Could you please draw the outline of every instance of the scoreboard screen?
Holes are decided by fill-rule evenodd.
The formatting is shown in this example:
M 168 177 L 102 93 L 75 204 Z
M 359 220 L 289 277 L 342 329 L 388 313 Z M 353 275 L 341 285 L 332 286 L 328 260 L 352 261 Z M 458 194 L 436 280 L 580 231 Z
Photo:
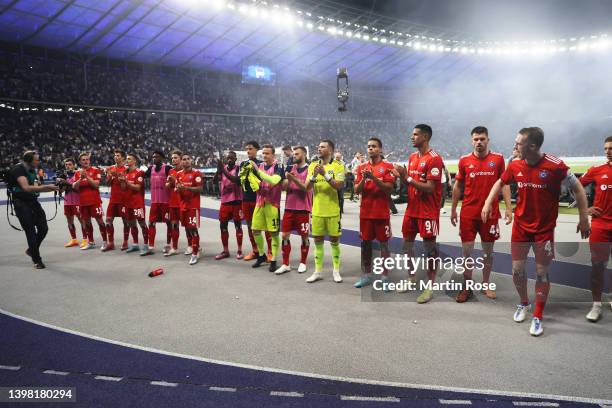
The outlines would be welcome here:
M 242 83 L 250 84 L 267 85 L 273 86 L 276 82 L 276 73 L 274 72 L 268 67 L 261 65 L 244 65 L 242 72 Z

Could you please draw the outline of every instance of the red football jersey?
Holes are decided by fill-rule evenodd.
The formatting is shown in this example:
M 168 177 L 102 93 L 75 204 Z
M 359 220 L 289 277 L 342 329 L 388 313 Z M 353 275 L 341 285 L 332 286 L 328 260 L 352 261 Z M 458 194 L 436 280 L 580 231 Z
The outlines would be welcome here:
M 431 193 L 421 192 L 412 186 L 408 186 L 408 203 L 406 211 L 407 215 L 413 218 L 432 219 L 438 219 L 440 210 L 442 193 L 441 177 L 443 170 L 443 161 L 440 155 L 432 149 L 422 156 L 419 152 L 415 152 L 410 155 L 408 161 L 408 176 L 411 176 L 415 181 L 424 182 L 432 179 L 435 183 L 435 190 Z
M 524 230 L 530 233 L 542 233 L 554 229 L 558 215 L 558 206 L 561 184 L 568 174 L 569 168 L 563 161 L 556 157 L 545 153 L 543 157 L 535 166 L 530 166 L 523 160 L 513 160 L 502 175 L 501 179 L 504 184 L 517 183 L 518 187 L 518 196 L 514 222 Z
M 126 186 L 125 195 L 125 208 L 145 208 L 144 197 L 145 193 L 144 180 L 144 172 L 137 168 L 130 171 L 128 170 L 125 177 L 128 182 L 139 185 L 141 187 L 140 190 L 133 190 Z
M 180 208 L 180 197 L 178 193 L 173 186 L 171 189 L 170 187 L 169 207 L 172 208 Z M 178 179 L 178 175 L 180 171 L 181 170 L 171 169 L 168 174 L 168 178 L 169 180 L 172 175 L 177 181 Z
M 127 172 L 127 166 L 118 166 L 114 165 L 109 167 L 106 171 L 107 175 L 107 184 L 109 184 L 111 188 L 110 195 L 110 204 L 124 204 L 126 197 L 126 191 L 121 189 L 121 184 L 117 177 L 112 175 L 112 173 L 116 173 L 117 175 L 126 174 Z
M 595 192 L 595 197 L 593 205 L 601 209 L 602 213 L 601 216 L 592 218 L 593 224 L 604 223 L 607 229 L 612 229 L 612 163 L 606 163 L 601 165 L 590 167 L 580 178 L 581 183 L 586 186 L 594 182 Z
M 455 177 L 456 181 L 463 181 L 464 185 L 464 195 L 460 214 L 461 218 L 476 219 L 481 219 L 481 212 L 487 197 L 492 187 L 505 171 L 505 162 L 504 158 L 500 153 L 490 152 L 487 156 L 481 159 L 473 153 L 461 157 L 458 164 L 458 171 Z M 491 218 L 498 219 L 501 217 L 499 209 L 499 200 L 497 196 L 492 204 L 492 211 Z
M 203 185 L 203 179 L 200 172 L 193 169 L 187 173 L 184 169 L 178 172 L 177 182 L 181 182 L 185 187 L 194 187 Z M 194 192 L 185 190 L 179 191 L 180 197 L 180 206 L 181 210 L 188 209 L 200 209 L 200 192 Z
M 99 187 L 95 188 L 91 186 L 86 179 L 79 182 L 79 197 L 81 206 L 98 206 L 102 203 L 99 191 Z M 75 176 L 75 180 L 79 180 L 81 177 L 81 173 L 84 172 L 92 179 L 95 181 L 101 181 L 102 175 L 100 170 L 94 167 L 89 167 L 87 170 L 81 169 L 76 172 Z
M 360 218 L 365 219 L 390 219 L 389 199 L 389 195 L 384 192 L 377 186 L 373 180 L 367 179 L 364 184 L 361 196 Z M 396 177 L 390 172 L 394 169 L 392 164 L 384 161 L 374 165 L 369 162 L 364 163 L 359 165 L 356 172 L 357 173 L 355 185 L 359 184 L 363 178 L 362 171 L 366 170 L 370 170 L 374 176 L 386 183 L 393 183 Z

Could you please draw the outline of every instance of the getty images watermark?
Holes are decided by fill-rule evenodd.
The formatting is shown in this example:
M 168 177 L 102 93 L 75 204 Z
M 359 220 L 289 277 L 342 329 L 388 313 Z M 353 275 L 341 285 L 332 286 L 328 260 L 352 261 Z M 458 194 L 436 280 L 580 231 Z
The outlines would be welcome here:
M 388 258 L 379 257 L 373 258 L 372 271 L 375 275 L 380 275 L 387 271 L 395 270 L 398 271 L 404 271 L 412 277 L 415 277 L 417 270 L 426 270 L 432 267 L 437 271 L 451 271 L 461 276 L 466 270 L 483 269 L 485 266 L 485 257 L 430 257 L 423 255 L 419 257 L 412 257 L 405 254 L 397 254 Z M 483 283 L 470 280 L 466 282 L 457 282 L 453 280 L 437 282 L 433 282 L 426 279 L 419 281 L 408 279 L 402 279 L 396 282 L 378 278 L 373 281 L 372 286 L 373 290 L 378 291 L 432 290 L 437 291 L 455 291 L 465 289 L 474 291 L 489 290 L 496 290 L 496 283 Z

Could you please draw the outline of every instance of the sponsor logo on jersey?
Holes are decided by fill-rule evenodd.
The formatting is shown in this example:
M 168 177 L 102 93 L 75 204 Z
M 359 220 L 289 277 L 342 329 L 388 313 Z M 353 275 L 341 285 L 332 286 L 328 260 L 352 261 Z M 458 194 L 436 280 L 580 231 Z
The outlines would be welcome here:
M 545 189 L 547 188 L 547 184 L 540 184 L 529 182 L 520 182 L 520 181 L 517 183 L 519 188 L 524 188 L 522 187 L 528 188 L 526 187 L 540 189 Z
M 473 178 L 477 176 L 494 176 L 495 174 L 495 172 L 491 171 L 481 171 L 477 172 L 472 172 L 470 173 L 470 177 Z
M 605 173 L 602 177 L 602 179 L 607 179 L 608 177 L 607 173 L 606 175 Z
M 476 167 L 472 164 L 469 164 L 471 165 L 467 168 L 473 169 L 472 168 Z
M 196 182 L 200 182 L 202 180 L 201 177 L 197 176 L 199 177 L 196 177 L 195 180 Z
M 612 189 L 612 185 L 601 184 L 600 188 L 602 191 L 606 191 L 608 189 Z
M 436 177 L 440 174 L 440 170 L 437 168 L 432 168 L 430 172 L 432 175 L 432 176 Z
M 522 177 L 523 176 L 522 172 L 519 171 L 518 175 L 517 173 L 517 177 Z

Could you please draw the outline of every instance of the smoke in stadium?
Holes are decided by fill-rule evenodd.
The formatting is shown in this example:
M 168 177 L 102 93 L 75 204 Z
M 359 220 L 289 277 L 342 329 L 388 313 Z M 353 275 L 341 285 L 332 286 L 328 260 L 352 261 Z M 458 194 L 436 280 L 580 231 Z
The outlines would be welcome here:
M 0 403 L 43 402 L 87 407 L 484 406 L 612 407 L 612 388 L 597 380 L 610 378 L 612 363 L 609 347 L 612 294 L 609 262 L 612 251 L 612 2 L 608 0 L 489 0 L 0 0 Z

